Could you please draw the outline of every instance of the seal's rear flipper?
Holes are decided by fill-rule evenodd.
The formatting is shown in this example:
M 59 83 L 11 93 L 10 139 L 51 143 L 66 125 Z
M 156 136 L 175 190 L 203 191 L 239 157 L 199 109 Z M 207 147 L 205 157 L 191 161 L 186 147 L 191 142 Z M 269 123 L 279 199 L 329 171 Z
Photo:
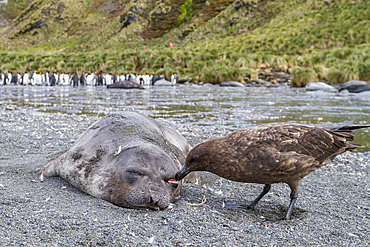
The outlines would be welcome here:
M 44 180 L 45 175 L 47 177 L 58 176 L 57 171 L 56 173 L 56 168 L 59 164 L 61 159 L 61 156 L 58 157 L 50 162 L 46 165 L 38 169 L 37 172 L 39 175 L 39 179 L 42 183 Z
M 41 173 L 40 172 L 39 178 L 40 182 L 44 182 L 44 175 Z

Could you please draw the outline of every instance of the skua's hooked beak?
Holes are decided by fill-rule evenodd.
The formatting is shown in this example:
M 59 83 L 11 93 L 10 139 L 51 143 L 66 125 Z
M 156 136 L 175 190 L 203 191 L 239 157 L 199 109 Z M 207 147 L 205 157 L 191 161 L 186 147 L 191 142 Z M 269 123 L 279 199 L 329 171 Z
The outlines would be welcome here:
M 186 175 L 187 175 L 191 172 L 190 169 L 184 166 L 176 173 L 175 178 L 178 181 L 182 180 Z

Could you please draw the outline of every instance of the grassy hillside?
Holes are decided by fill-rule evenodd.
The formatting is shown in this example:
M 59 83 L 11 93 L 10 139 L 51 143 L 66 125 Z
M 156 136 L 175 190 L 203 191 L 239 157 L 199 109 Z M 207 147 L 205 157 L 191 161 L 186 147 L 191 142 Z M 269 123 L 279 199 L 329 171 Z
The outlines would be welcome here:
M 2 30 L 0 61 L 2 70 L 34 70 L 93 71 L 102 70 L 112 72 L 164 73 L 168 75 L 177 70 L 181 76 L 187 76 L 196 80 L 200 75 L 203 82 L 217 83 L 224 80 L 248 81 L 247 75 L 251 73 L 266 72 L 276 69 L 292 73 L 292 82 L 299 86 L 303 86 L 309 81 L 325 80 L 334 83 L 342 82 L 352 79 L 370 80 L 370 21 L 370 3 L 366 1 L 312 1 L 282 0 L 268 1 L 248 0 L 222 1 L 184 0 L 180 1 L 162 0 L 155 1 L 135 0 L 112 0 L 108 1 L 98 0 L 83 1 L 75 0 L 39 0 L 32 3 L 11 25 Z M 174 48 L 167 48 L 170 42 L 174 44 Z
M 233 1 L 173 0 L 101 0 L 35 0 L 9 26 L 1 31 L 9 41 L 1 45 L 6 49 L 23 49 L 30 46 L 45 49 L 59 49 L 64 48 L 68 51 L 73 51 L 77 48 L 82 51 L 111 48 L 126 48 L 145 44 L 149 40 L 160 37 L 170 30 L 179 26 L 191 17 L 206 22 L 220 12 L 224 7 L 220 9 L 211 7 L 225 4 L 230 5 Z M 192 7 L 191 15 L 187 14 L 188 6 Z

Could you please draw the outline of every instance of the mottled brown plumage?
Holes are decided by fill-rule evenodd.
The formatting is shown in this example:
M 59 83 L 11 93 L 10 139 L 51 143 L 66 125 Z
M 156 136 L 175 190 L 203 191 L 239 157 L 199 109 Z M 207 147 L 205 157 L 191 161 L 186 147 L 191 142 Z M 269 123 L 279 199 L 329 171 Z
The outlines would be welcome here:
M 237 131 L 223 138 L 217 139 L 202 143 L 192 149 L 187 156 L 185 164 L 176 175 L 176 179 L 180 180 L 193 171 L 207 171 L 218 175 L 229 180 L 248 183 L 255 183 L 266 184 L 263 192 L 249 205 L 243 207 L 247 209 L 253 209 L 258 202 L 269 190 L 271 184 L 283 182 L 288 184 L 291 189 L 291 202 L 285 219 L 289 219 L 293 207 L 297 197 L 299 183 L 301 179 L 317 169 L 325 165 L 338 155 L 348 150 L 352 150 L 360 146 L 346 143 L 354 140 L 354 130 L 359 128 L 370 127 L 370 126 L 348 126 L 336 128 L 325 128 L 293 123 L 272 123 Z

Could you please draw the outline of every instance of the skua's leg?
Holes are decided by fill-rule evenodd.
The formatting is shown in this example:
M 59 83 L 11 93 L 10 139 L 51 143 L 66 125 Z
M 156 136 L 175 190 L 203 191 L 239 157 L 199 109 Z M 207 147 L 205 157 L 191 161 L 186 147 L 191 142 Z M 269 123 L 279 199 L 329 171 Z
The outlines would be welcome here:
M 263 189 L 263 190 L 257 197 L 253 202 L 248 205 L 230 204 L 225 204 L 226 207 L 236 209 L 241 209 L 249 211 L 254 210 L 255 205 L 259 202 L 264 195 L 268 193 L 271 187 L 271 185 L 270 184 L 266 184 Z

